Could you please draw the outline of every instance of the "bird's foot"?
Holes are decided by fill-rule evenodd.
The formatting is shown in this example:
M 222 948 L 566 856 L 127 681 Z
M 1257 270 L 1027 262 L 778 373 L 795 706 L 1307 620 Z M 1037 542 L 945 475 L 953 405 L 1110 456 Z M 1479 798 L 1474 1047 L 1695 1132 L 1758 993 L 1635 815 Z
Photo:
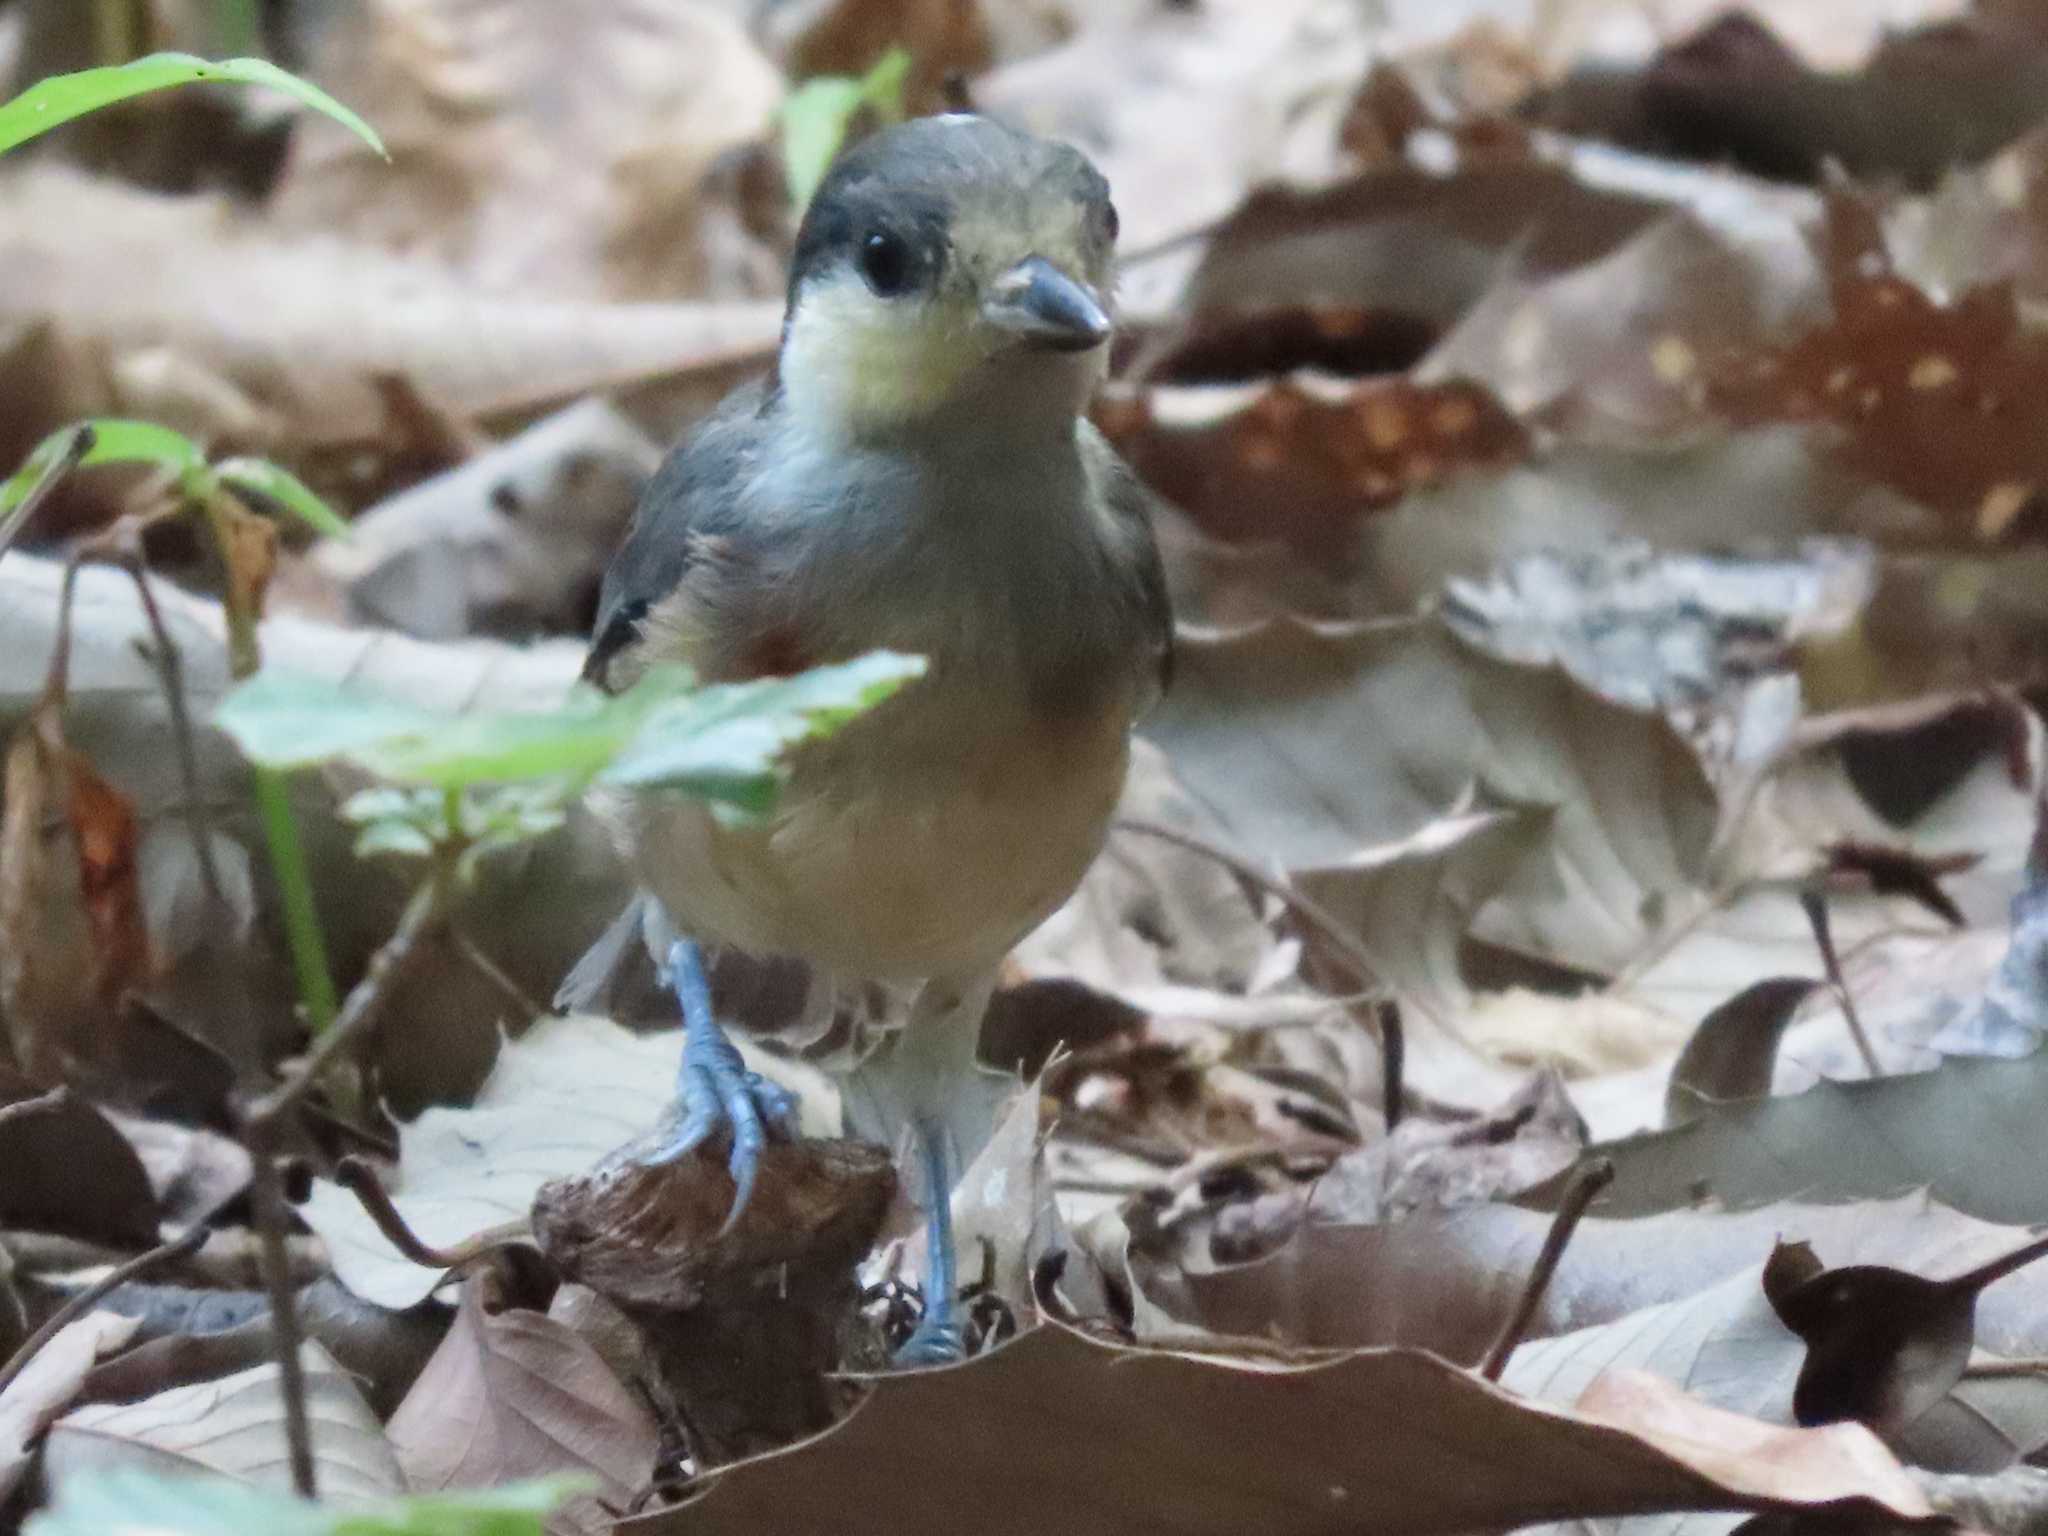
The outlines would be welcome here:
M 657 1163 L 683 1158 L 722 1130 L 731 1133 L 728 1167 L 735 1185 L 734 1200 L 719 1235 L 730 1231 L 750 1202 L 762 1152 L 771 1133 L 792 1140 L 796 1134 L 797 1100 L 784 1088 L 747 1069 L 741 1056 L 712 1014 L 708 985 L 697 945 L 686 940 L 674 944 L 669 953 L 668 979 L 681 1001 L 685 1024 L 684 1056 L 677 1089 L 683 1114 L 671 1140 L 646 1160 Z
M 908 1339 L 892 1355 L 892 1364 L 899 1369 L 916 1369 L 956 1364 L 967 1358 L 962 1328 L 952 1319 L 952 1306 L 939 1309 L 928 1302 L 925 1314 Z

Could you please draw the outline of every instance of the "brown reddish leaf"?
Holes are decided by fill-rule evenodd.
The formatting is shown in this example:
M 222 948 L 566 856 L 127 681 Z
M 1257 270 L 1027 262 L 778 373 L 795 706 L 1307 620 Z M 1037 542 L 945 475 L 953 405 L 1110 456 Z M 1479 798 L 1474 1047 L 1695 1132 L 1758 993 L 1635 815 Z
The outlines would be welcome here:
M 1145 480 L 1213 536 L 1231 541 L 1276 538 L 1328 562 L 1341 562 L 1354 545 L 1358 518 L 1467 468 L 1515 463 L 1529 451 L 1527 435 L 1483 386 L 1460 380 L 1420 386 L 1400 377 L 1350 383 L 1305 376 L 1250 388 L 1160 389 L 1099 401 L 1095 419 Z
M 623 1505 L 652 1475 L 660 1434 L 646 1405 L 617 1378 L 589 1343 L 547 1314 L 513 1305 L 500 1276 L 487 1266 L 466 1281 L 454 1325 L 388 1424 L 390 1440 L 409 1487 L 422 1493 L 568 1473 L 598 1479 L 597 1489 L 568 1503 L 548 1523 L 551 1533 L 596 1532 L 609 1524 L 598 1498 Z
M 1896 1496 L 1896 1467 L 1801 1461 L 1803 1476 L 1640 1436 L 1623 1421 L 1541 1406 L 1500 1390 L 1433 1356 L 1406 1350 L 1366 1351 L 1327 1363 L 1258 1362 L 1105 1347 L 1051 1324 L 961 1368 L 883 1379 L 844 1424 L 800 1446 L 730 1469 L 699 1502 L 623 1523 L 620 1536 L 682 1536 L 689 1532 L 829 1529 L 847 1536 L 914 1536 L 972 1526 L 996 1536 L 1042 1532 L 1047 1508 L 1058 1508 L 1065 1536 L 1369 1530 L 1417 1536 L 1662 1510 L 1749 1509 L 1922 1520 L 1926 1507 Z M 943 1424 L 947 1449 L 905 1478 L 899 1451 Z
M 7 751 L 5 819 L 0 824 L 0 1006 L 5 1009 L 15 1057 L 34 1080 L 48 1084 L 63 1080 L 73 1062 L 94 1058 L 123 996 L 148 981 L 150 953 L 137 878 L 138 825 L 132 804 L 64 739 L 60 698 L 48 694 L 17 730 Z
M 1870 208 L 1845 193 L 1831 199 L 1828 211 L 1828 262 L 1833 318 L 1783 347 L 1713 359 L 1708 366 L 1709 403 L 1739 424 L 1824 420 L 1844 432 L 1842 454 L 1848 464 L 1942 515 L 1942 525 L 1926 528 L 1891 525 L 1877 531 L 1893 539 L 1985 545 L 2040 541 L 2048 527 L 2026 513 L 2048 480 L 2048 430 L 2040 403 L 2048 397 L 2048 342 L 2021 329 L 2011 285 L 1974 286 L 1941 303 L 1895 272 Z

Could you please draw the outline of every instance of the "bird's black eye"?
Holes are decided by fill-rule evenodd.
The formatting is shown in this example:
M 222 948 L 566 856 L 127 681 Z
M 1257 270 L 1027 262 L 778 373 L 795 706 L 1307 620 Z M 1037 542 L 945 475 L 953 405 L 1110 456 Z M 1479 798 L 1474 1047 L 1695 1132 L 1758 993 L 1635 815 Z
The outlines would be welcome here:
M 877 230 L 866 235 L 861 242 L 858 260 L 863 277 L 874 294 L 885 298 L 900 295 L 910 286 L 913 264 L 907 242 L 891 232 Z
M 1114 244 L 1120 233 L 1120 219 L 1116 208 L 1112 202 L 1102 204 L 1101 225 L 1106 243 Z

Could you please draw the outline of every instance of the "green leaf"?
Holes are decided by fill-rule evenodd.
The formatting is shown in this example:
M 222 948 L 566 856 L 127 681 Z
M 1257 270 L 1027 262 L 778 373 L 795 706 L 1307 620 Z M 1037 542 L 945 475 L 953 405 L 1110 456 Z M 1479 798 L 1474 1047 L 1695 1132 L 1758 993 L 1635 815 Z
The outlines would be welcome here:
M 598 776 L 622 785 L 672 787 L 756 813 L 767 808 L 781 782 L 780 759 L 788 747 L 837 727 L 924 671 L 923 659 L 879 651 L 844 664 L 819 668 L 795 677 L 695 690 L 686 669 L 655 669 L 626 694 L 611 698 L 579 687 L 553 712 L 444 714 L 316 678 L 266 668 L 231 691 L 215 719 L 252 761 L 272 769 L 308 767 L 343 757 L 387 779 L 452 788 L 543 780 L 580 784 Z
M 51 1507 L 28 1518 L 24 1536 L 105 1536 L 118 1532 L 146 1533 L 150 1536 L 542 1536 L 544 1517 L 586 1484 L 574 1479 L 549 1479 L 472 1492 L 412 1497 L 344 1508 L 323 1506 L 226 1478 L 169 1476 L 125 1468 L 66 1479 Z
M 599 775 L 603 781 L 624 786 L 677 788 L 754 814 L 768 810 L 782 782 L 781 758 L 790 746 L 830 731 L 883 700 L 926 671 L 924 658 L 877 650 L 847 663 L 816 668 L 789 678 L 709 687 L 654 712 L 632 742 Z
M 446 714 L 320 679 L 267 668 L 233 690 L 223 702 L 216 721 L 254 762 L 276 768 L 308 767 L 342 757 L 388 779 L 443 788 L 549 779 L 587 780 L 611 761 L 654 709 L 689 690 L 693 681 L 684 669 L 658 669 L 627 694 L 613 698 L 579 687 L 553 711 Z
M 350 525 L 299 479 L 283 468 L 267 460 L 251 457 L 235 457 L 214 466 L 214 474 L 224 483 L 272 502 L 304 523 L 318 534 L 345 539 L 351 536 Z
M 865 106 L 871 108 L 886 122 L 900 121 L 903 115 L 903 92 L 911 61 L 910 53 L 896 46 L 884 54 L 863 77 L 821 76 L 805 82 L 789 95 L 782 108 L 782 146 L 786 178 L 793 205 L 799 210 L 805 208 L 839 151 L 855 115 Z
M 199 447 L 179 433 L 149 422 L 101 417 L 82 424 L 93 429 L 94 441 L 80 461 L 80 467 L 122 463 L 150 464 L 173 470 L 190 493 L 211 473 Z M 49 435 L 39 444 L 19 470 L 0 487 L 0 515 L 12 510 L 25 498 L 46 467 L 69 449 L 80 424 L 71 425 Z
M 0 154 L 16 147 L 61 124 L 120 101 L 173 86 L 203 82 L 222 82 L 266 87 L 283 92 L 349 128 L 380 155 L 389 158 L 380 138 L 359 116 L 311 84 L 262 59 L 241 58 L 212 62 L 188 54 L 159 53 L 124 64 L 46 78 L 0 107 Z

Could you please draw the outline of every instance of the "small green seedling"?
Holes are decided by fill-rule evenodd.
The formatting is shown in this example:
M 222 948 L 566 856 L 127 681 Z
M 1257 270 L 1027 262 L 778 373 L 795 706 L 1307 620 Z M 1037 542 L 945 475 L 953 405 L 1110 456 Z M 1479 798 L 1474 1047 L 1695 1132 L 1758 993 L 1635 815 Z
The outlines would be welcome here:
M 0 154 L 11 150 L 69 121 L 126 100 L 171 87 L 197 83 L 227 83 L 265 87 L 285 93 L 348 128 L 385 159 L 390 158 L 380 138 L 362 118 L 317 87 L 262 59 L 239 58 L 213 62 L 189 54 L 161 53 L 120 64 L 45 78 L 0 107 Z
M 0 547 L 5 547 L 7 524 L 51 465 L 68 456 L 81 429 L 91 431 L 91 442 L 77 462 L 78 468 L 124 464 L 157 468 L 170 475 L 184 500 L 202 508 L 226 490 L 249 494 L 258 505 L 272 505 L 296 517 L 319 535 L 348 537 L 348 524 L 300 480 L 276 464 L 259 458 L 233 457 L 212 465 L 198 446 L 178 432 L 145 421 L 103 418 L 67 427 L 45 438 L 12 477 L 0 483 Z
M 839 151 L 856 115 L 866 108 L 887 124 L 901 121 L 904 115 L 904 89 L 912 59 L 907 50 L 894 46 L 861 77 L 823 76 L 806 81 L 789 95 L 781 110 L 782 146 L 787 184 L 793 206 L 800 212 L 805 208 Z

